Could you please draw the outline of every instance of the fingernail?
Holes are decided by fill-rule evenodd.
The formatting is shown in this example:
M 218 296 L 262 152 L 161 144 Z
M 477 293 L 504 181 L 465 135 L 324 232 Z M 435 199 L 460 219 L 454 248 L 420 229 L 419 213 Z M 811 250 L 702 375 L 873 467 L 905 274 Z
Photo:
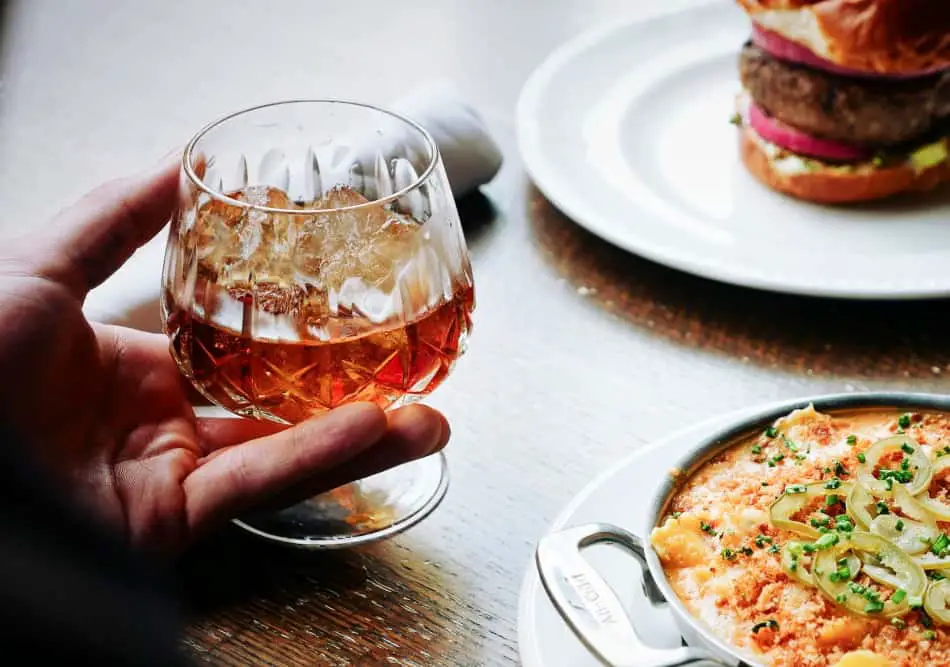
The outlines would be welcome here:
M 440 413 L 438 414 L 441 424 L 441 434 L 436 446 L 432 451 L 438 451 L 444 448 L 448 443 L 451 437 L 451 427 L 446 417 Z
M 425 451 L 427 455 L 435 453 L 444 448 L 448 442 L 451 435 L 451 431 L 447 419 L 439 412 L 430 409 L 427 419 L 419 421 L 426 423 L 426 430 L 425 435 L 420 434 L 420 442 L 425 442 L 427 445 Z
M 416 456 L 426 456 L 437 451 L 443 447 L 448 440 L 449 430 L 445 418 L 438 412 L 426 407 L 417 405 L 401 408 L 390 415 L 390 427 L 399 433 L 400 439 L 411 444 L 417 452 Z

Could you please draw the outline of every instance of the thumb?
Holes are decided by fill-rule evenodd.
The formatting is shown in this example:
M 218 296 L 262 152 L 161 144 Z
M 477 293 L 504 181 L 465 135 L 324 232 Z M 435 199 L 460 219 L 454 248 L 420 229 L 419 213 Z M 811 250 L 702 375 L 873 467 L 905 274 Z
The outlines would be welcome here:
M 65 285 L 78 299 L 84 299 L 87 292 L 102 283 L 128 260 L 135 251 L 153 237 L 169 220 L 175 205 L 181 153 L 175 151 L 150 170 L 137 175 L 109 182 L 97 188 L 57 215 L 42 234 L 41 243 L 33 242 L 28 261 L 40 275 Z

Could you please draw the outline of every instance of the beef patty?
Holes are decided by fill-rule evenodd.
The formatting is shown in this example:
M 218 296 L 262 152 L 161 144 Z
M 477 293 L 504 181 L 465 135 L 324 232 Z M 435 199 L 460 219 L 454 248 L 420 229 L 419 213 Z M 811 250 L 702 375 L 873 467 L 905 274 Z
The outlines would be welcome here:
M 835 75 L 807 67 L 778 60 L 750 42 L 743 47 L 740 58 L 741 81 L 760 108 L 781 121 L 813 136 L 866 146 L 884 147 L 910 143 L 927 135 L 936 125 L 950 116 L 950 72 L 907 81 L 866 80 Z

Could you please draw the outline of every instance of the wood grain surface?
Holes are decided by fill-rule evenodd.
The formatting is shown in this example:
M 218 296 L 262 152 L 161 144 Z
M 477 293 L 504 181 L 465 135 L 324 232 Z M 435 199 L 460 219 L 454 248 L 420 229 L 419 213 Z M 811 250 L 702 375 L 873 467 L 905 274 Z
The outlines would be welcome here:
M 680 274 L 623 253 L 574 226 L 540 196 L 525 177 L 516 152 L 512 113 L 522 83 L 551 49 L 586 28 L 622 18 L 652 3 L 626 0 L 433 0 L 426 2 L 238 1 L 26 0 L 13 5 L 5 35 L 0 176 L 4 226 L 35 224 L 101 180 L 144 166 L 184 141 L 207 120 L 257 102 L 304 96 L 356 97 L 384 103 L 416 84 L 439 76 L 454 79 L 487 118 L 506 152 L 506 166 L 496 181 L 461 205 L 474 262 L 478 305 L 469 353 L 431 401 L 452 419 L 451 487 L 444 505 L 422 525 L 389 542 L 344 553 L 318 555 L 274 549 L 228 529 L 206 540 L 178 566 L 176 577 L 189 618 L 184 644 L 197 662 L 220 665 L 516 665 L 517 592 L 537 540 L 562 505 L 602 468 L 650 440 L 718 413 L 765 401 L 828 392 L 883 388 L 946 391 L 950 386 L 947 303 L 850 303 L 786 297 L 723 286 Z

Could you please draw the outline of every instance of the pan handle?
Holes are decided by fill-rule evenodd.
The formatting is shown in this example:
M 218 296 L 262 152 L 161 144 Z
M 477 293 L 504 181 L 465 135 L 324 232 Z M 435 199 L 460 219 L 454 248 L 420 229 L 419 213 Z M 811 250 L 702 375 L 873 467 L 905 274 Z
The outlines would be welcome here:
M 704 650 L 695 648 L 657 649 L 644 643 L 613 591 L 582 555 L 582 550 L 591 545 L 605 543 L 622 547 L 637 560 L 642 570 L 645 589 L 654 603 L 662 598 L 649 572 L 642 541 L 630 532 L 608 524 L 590 524 L 557 532 L 543 538 L 537 547 L 536 560 L 542 583 L 549 597 L 564 620 L 586 647 L 608 667 L 683 667 L 693 665 L 731 667 Z

